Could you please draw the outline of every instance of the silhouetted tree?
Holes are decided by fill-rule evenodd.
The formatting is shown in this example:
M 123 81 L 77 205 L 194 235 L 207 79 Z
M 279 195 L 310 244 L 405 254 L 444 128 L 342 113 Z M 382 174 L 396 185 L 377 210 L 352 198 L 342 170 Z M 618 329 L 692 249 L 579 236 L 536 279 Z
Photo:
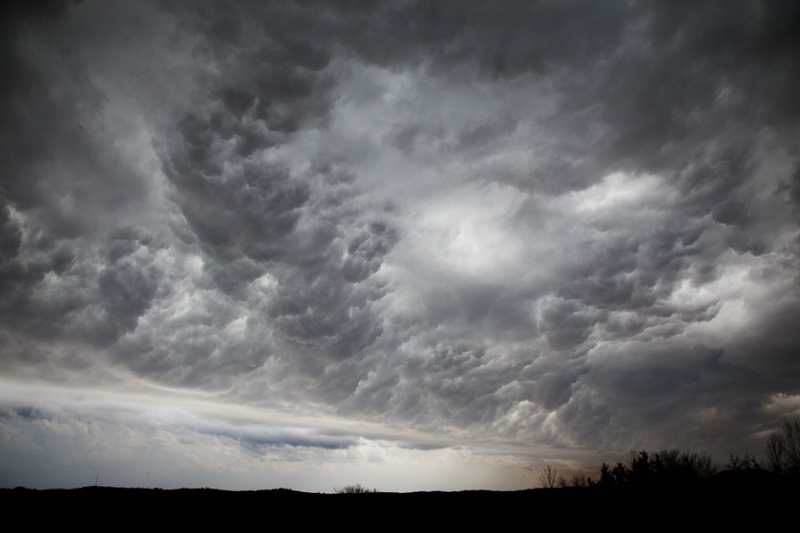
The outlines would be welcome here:
M 766 456 L 767 468 L 771 471 L 778 473 L 791 473 L 795 474 L 800 473 L 800 421 L 795 421 L 792 423 L 786 422 L 781 433 L 775 433 L 769 436 L 766 447 Z
M 591 479 L 585 476 L 581 475 L 574 475 L 570 477 L 569 486 L 571 487 L 578 488 L 589 487 Z
M 349 485 L 342 487 L 335 487 L 333 491 L 337 494 L 352 494 L 373 493 L 377 493 L 378 491 L 376 488 L 370 489 L 361 485 L 360 483 L 357 483 L 353 485 Z
M 600 472 L 600 478 L 598 484 L 598 486 L 605 488 L 611 487 L 616 485 L 616 482 L 609 465 L 604 462 L 601 467 Z
M 713 466 L 711 456 L 704 453 L 691 452 L 672 449 L 673 450 L 664 450 L 655 454 L 653 460 L 653 470 L 655 474 L 661 477 L 668 477 L 675 480 L 681 479 L 688 480 L 708 477 L 712 475 L 716 472 L 716 468 Z
M 612 472 L 613 477 L 616 485 L 622 485 L 626 483 L 628 479 L 628 471 L 625 466 L 625 465 L 618 461 L 615 467 Z
M 606 463 L 602 464 L 599 486 L 605 487 L 618 486 L 635 486 L 639 487 L 683 484 L 713 475 L 716 471 L 709 454 L 672 449 L 651 453 L 644 450 L 631 452 L 629 462 L 627 466 L 619 462 L 612 470 Z
M 559 483 L 559 477 L 555 469 L 553 469 L 551 465 L 547 464 L 543 470 L 539 477 L 540 485 L 543 488 L 556 488 Z
M 737 454 L 730 454 L 730 459 L 726 466 L 726 470 L 733 470 L 737 471 L 744 470 L 761 470 L 762 467 L 755 457 L 746 452 L 741 455 Z
M 637 452 L 631 450 L 629 466 L 627 474 L 627 481 L 632 484 L 642 485 L 650 483 L 652 479 L 652 467 L 649 455 L 645 450 Z

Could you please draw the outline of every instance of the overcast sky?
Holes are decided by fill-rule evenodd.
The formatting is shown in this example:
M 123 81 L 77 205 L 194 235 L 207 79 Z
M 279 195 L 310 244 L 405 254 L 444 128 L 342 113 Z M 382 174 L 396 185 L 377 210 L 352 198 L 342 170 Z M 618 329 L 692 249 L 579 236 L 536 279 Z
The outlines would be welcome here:
M 601 463 L 624 459 L 631 448 L 706 450 L 722 465 L 730 452 L 762 453 L 766 435 L 800 412 L 800 3 L 792 1 L 418 1 L 86 2 L 3 2 L 0 26 L 0 486 L 73 487 L 95 484 L 156 487 L 287 488 L 325 492 L 355 482 L 385 490 L 517 489 L 537 486 L 541 467 L 596 475 Z

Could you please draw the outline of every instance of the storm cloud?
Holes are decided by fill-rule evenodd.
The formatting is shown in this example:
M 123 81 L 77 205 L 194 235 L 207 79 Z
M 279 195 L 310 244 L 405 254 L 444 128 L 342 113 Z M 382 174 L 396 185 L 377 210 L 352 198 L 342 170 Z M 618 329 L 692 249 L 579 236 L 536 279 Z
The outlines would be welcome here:
M 494 469 L 488 457 L 502 456 L 502 474 L 480 474 L 502 489 L 536 484 L 534 470 L 545 458 L 588 469 L 636 447 L 703 449 L 724 458 L 730 452 L 760 452 L 764 435 L 800 410 L 798 239 L 800 232 L 800 78 L 799 8 L 792 2 L 465 2 L 455 1 L 126 3 L 86 1 L 4 5 L 0 35 L 0 162 L 0 385 L 3 389 L 1 447 L 24 465 L 42 459 L 23 444 L 46 441 L 48 434 L 75 435 L 74 461 L 90 461 L 92 442 L 77 426 L 95 419 L 105 443 L 124 433 L 153 436 L 153 419 L 166 439 L 211 458 L 215 442 L 236 441 L 244 470 L 289 462 L 379 464 L 429 450 Z M 112 406 L 177 402 L 195 417 L 190 425 L 145 406 L 132 418 L 104 415 L 102 400 L 80 403 L 86 390 Z M 28 481 L 5 461 L 3 484 L 71 483 L 49 467 Z M 442 470 L 440 488 L 461 484 Z

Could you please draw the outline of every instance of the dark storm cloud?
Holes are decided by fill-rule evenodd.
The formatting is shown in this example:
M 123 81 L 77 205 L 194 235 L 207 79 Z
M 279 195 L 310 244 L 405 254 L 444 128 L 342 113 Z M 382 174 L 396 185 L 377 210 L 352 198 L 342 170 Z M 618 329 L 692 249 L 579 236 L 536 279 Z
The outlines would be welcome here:
M 299 171 L 268 159 L 269 149 L 285 144 L 300 129 L 321 126 L 330 106 L 329 77 L 323 72 L 331 52 L 324 46 L 310 45 L 295 32 L 313 14 L 309 9 L 291 4 L 256 22 L 248 13 L 204 6 L 179 13 L 199 38 L 194 60 L 216 65 L 217 75 L 200 81 L 204 100 L 176 120 L 173 133 L 161 135 L 156 146 L 172 188 L 168 194 L 184 219 L 171 227 L 186 246 L 173 248 L 160 227 L 153 236 L 146 226 L 156 223 L 133 213 L 147 194 L 142 177 L 103 147 L 101 125 L 95 122 L 109 102 L 77 52 L 87 44 L 56 23 L 69 12 L 64 8 L 43 19 L 17 13 L 9 21 L 11 38 L 4 40 L 4 52 L 14 73 L 7 77 L 4 122 L 19 134 L 4 144 L 4 165 L 17 170 L 3 179 L 3 278 L 6 324 L 37 334 L 40 340 L 75 340 L 106 348 L 128 335 L 112 352 L 117 360 L 146 375 L 191 382 L 217 380 L 213 376 L 252 371 L 274 352 L 272 336 L 298 350 L 341 359 L 358 353 L 380 336 L 381 324 L 369 305 L 383 293 L 371 279 L 397 237 L 379 214 L 364 214 L 348 206 L 359 192 L 343 183 L 330 163 Z M 148 311 L 167 317 L 176 299 L 173 285 L 185 265 L 160 251 L 190 253 L 193 245 L 203 251 L 203 269 L 223 295 L 206 295 L 200 316 L 169 316 L 170 333 L 150 321 L 140 326 L 139 319 Z M 215 332 L 241 320 L 256 339 L 235 340 Z M 266 294 L 249 285 L 260 278 L 275 284 Z M 54 64 L 55 48 L 67 49 L 66 64 Z M 39 48 L 22 46 L 32 37 Z
M 153 263 L 153 252 L 137 238 L 118 234 L 110 237 L 103 245 L 109 245 L 109 262 L 103 266 L 99 257 L 92 255 L 79 257 L 75 244 L 69 240 L 61 241 L 45 234 L 35 239 L 18 240 L 16 255 L 9 254 L 4 259 L 3 277 L 5 293 L 3 311 L 5 323 L 42 340 L 73 339 L 100 346 L 106 346 L 114 342 L 121 336 L 134 330 L 138 319 L 148 308 L 153 298 L 161 276 L 160 268 Z
M 274 150 L 287 145 L 302 131 L 323 126 L 330 107 L 330 75 L 323 71 L 331 52 L 319 44 L 308 44 L 294 29 L 312 32 L 315 26 L 311 12 L 298 5 L 288 5 L 254 22 L 248 12 L 210 15 L 201 7 L 192 20 L 203 39 L 200 53 L 220 72 L 205 82 L 206 101 L 179 118 L 173 135 L 165 137 L 160 152 L 172 189 L 169 197 L 178 205 L 190 232 L 181 234 L 185 243 L 198 245 L 204 256 L 203 268 L 215 285 L 233 300 L 211 306 L 201 331 L 194 328 L 188 351 L 179 340 L 166 346 L 151 334 L 140 342 L 133 338 L 124 361 L 148 375 L 177 375 L 164 367 L 177 357 L 184 370 L 177 374 L 201 381 L 227 373 L 250 372 L 276 352 L 291 360 L 291 354 L 308 361 L 299 366 L 315 373 L 320 371 L 315 357 L 342 359 L 358 354 L 380 336 L 383 326 L 370 305 L 384 294 L 373 278 L 396 239 L 395 232 L 382 218 L 382 212 L 363 212 L 355 206 L 358 194 L 343 171 L 327 161 L 315 162 L 301 170 L 272 159 Z M 236 304 L 256 307 L 237 311 L 247 316 L 247 328 L 256 338 L 221 345 L 213 330 L 236 319 Z M 270 284 L 270 289 L 259 288 L 258 279 Z
M 415 2 L 351 3 L 347 8 L 336 10 L 341 18 L 343 40 L 367 61 L 386 67 L 404 67 L 410 62 L 430 61 L 439 74 L 448 75 L 454 67 L 467 62 L 478 62 L 482 72 L 494 78 L 508 78 L 532 72 L 539 73 L 557 64 L 587 61 L 587 53 L 613 49 L 623 27 L 624 13 L 633 9 L 625 5 L 599 6 L 582 2 L 508 2 L 501 6 L 489 3 L 448 1 L 432 2 Z
M 573 31 L 560 32 L 565 26 L 560 9 L 546 9 L 542 19 L 502 6 L 479 6 L 483 15 L 515 16 L 534 25 L 547 21 L 550 32 L 532 32 L 530 49 L 496 48 L 497 39 L 517 34 L 506 26 L 471 22 L 469 9 L 448 10 L 437 4 L 422 18 L 439 32 L 428 42 L 424 24 L 414 29 L 420 37 L 408 57 L 428 57 L 432 66 L 428 74 L 445 78 L 461 68 L 478 64 L 480 75 L 500 80 L 529 73 L 532 80 L 548 79 L 559 96 L 554 112 L 545 119 L 549 148 L 527 173 L 483 172 L 481 179 L 509 176 L 507 182 L 533 195 L 517 213 L 517 229 L 534 228 L 541 239 L 561 240 L 571 256 L 549 280 L 549 290 L 524 285 L 525 279 L 513 280 L 517 289 L 529 294 L 528 305 L 509 306 L 523 324 L 532 306 L 539 309 L 537 326 L 529 329 L 531 341 L 540 332 L 550 347 L 566 359 L 584 356 L 601 342 L 639 337 L 644 342 L 662 342 L 718 317 L 724 301 L 716 297 L 686 303 L 684 289 L 724 283 L 728 262 L 771 255 L 796 265 L 796 252 L 776 247 L 775 234 L 783 231 L 785 214 L 795 212 L 784 187 L 794 187 L 796 163 L 790 171 L 765 167 L 764 132 L 796 158 L 787 124 L 796 124 L 795 107 L 781 96 L 788 85 L 796 89 L 798 43 L 775 14 L 796 19 L 796 7 L 779 3 L 762 10 L 761 4 L 678 4 L 641 3 L 603 12 L 615 21 L 609 26 L 588 24 L 579 14 L 569 20 Z M 447 371 L 459 375 L 459 387 L 445 390 L 416 376 L 408 380 L 425 392 L 416 396 L 406 412 L 421 412 L 452 400 L 451 407 L 440 412 L 441 419 L 464 424 L 457 413 L 468 409 L 480 419 L 482 397 L 499 406 L 499 384 L 512 382 L 521 367 L 531 368 L 522 395 L 549 409 L 570 404 L 564 418 L 573 417 L 571 399 L 586 398 L 584 416 L 603 403 L 583 378 L 594 364 L 553 364 L 545 374 L 533 371 L 537 364 L 505 365 L 488 356 L 499 373 L 496 384 L 486 375 L 477 383 L 464 378 L 471 370 L 456 362 L 431 373 L 447 381 Z M 771 391 L 795 391 L 796 373 L 780 384 L 758 376 L 766 370 L 754 351 L 746 367 L 762 369 L 756 374 L 722 365 L 693 368 L 730 341 L 709 339 L 699 363 L 685 361 L 682 369 L 664 373 L 657 367 L 634 372 L 643 383 L 651 383 L 654 391 L 670 390 L 670 401 L 696 403 L 696 397 L 676 385 L 691 375 L 724 375 L 726 379 L 692 379 L 708 389 L 708 405 L 716 405 L 734 390 L 736 379 L 771 383 L 751 392 L 767 401 Z M 453 283 L 428 292 L 428 302 L 412 328 L 429 320 L 445 335 L 496 335 L 507 321 L 488 328 L 492 296 L 469 300 L 470 288 Z M 530 120 L 523 109 L 499 128 L 490 122 L 453 129 L 423 119 L 395 129 L 390 139 L 407 154 L 450 154 L 457 145 L 449 139 L 471 139 L 470 132 L 495 131 L 496 137 L 511 136 Z M 377 375 L 373 387 L 360 383 L 358 392 L 388 409 L 403 396 L 390 400 L 385 388 L 403 389 L 403 380 Z M 568 202 L 570 191 L 585 193 L 572 199 L 601 205 L 618 191 L 644 183 L 631 202 L 613 203 L 590 212 L 574 212 Z M 629 438 L 633 427 L 613 416 L 618 406 L 612 401 L 603 419 L 612 424 L 620 441 Z M 752 334 L 768 344 L 772 338 L 794 338 L 778 324 Z M 547 209 L 548 197 L 562 197 L 567 210 Z M 636 176 L 606 188 L 614 171 Z M 646 385 L 635 394 L 633 403 L 650 401 Z M 381 56 L 362 55 L 381 64 L 393 56 L 378 49 Z M 692 348 L 683 344 L 664 354 L 665 359 Z M 669 411 L 654 394 L 654 410 Z M 467 158 L 481 152 L 462 144 Z M 486 68 L 492 52 L 499 70 Z M 579 431 L 578 440 L 590 438 L 591 430 Z M 537 397 L 549 382 L 556 389 Z M 475 347 L 485 352 L 492 344 L 479 342 Z M 781 367 L 791 372 L 794 365 L 784 360 Z
M 523 33 L 531 51 L 542 53 L 555 72 L 550 78 L 563 102 L 546 124 L 554 139 L 545 160 L 526 179 L 513 175 L 515 185 L 548 193 L 583 187 L 597 180 L 608 170 L 667 173 L 677 179 L 687 197 L 687 209 L 705 209 L 720 203 L 742 183 L 748 170 L 744 168 L 753 147 L 753 126 L 772 124 L 779 127 L 796 118 L 796 107 L 784 95 L 799 88 L 796 62 L 791 62 L 798 45 L 795 35 L 787 30 L 785 20 L 797 19 L 796 6 L 779 2 L 764 6 L 750 1 L 732 5 L 715 1 L 698 6 L 681 3 L 643 3 L 593 7 L 615 22 L 602 25 L 583 5 L 580 14 L 564 13 L 571 9 L 535 4 L 547 14 L 543 18 L 496 6 L 497 10 L 526 22 L 551 21 L 544 32 Z M 492 50 L 492 40 L 474 40 L 484 49 Z M 473 60 L 481 54 L 464 54 L 465 60 Z M 537 73 L 532 68 L 522 72 Z
M 770 420 L 763 417 L 772 392 L 782 387 L 762 372 L 725 362 L 723 352 L 677 344 L 658 347 L 641 344 L 619 347 L 614 355 L 604 351 L 598 355 L 602 360 L 594 363 L 591 370 L 580 377 L 577 390 L 558 412 L 564 431 L 575 436 L 590 446 L 602 449 L 617 447 L 620 441 L 628 441 L 630 447 L 653 447 L 679 444 L 687 435 L 686 420 L 697 420 L 701 426 L 692 431 L 695 446 L 724 454 L 739 447 L 756 449 L 762 445 L 754 435 L 768 427 Z
M 3 57 L 2 116 L 3 143 L 0 152 L 4 169 L 0 192 L 2 199 L 3 248 L 0 285 L 3 292 L 3 325 L 40 340 L 68 339 L 106 347 L 121 336 L 135 329 L 138 318 L 147 310 L 158 284 L 159 270 L 152 262 L 156 246 L 150 237 L 125 235 L 137 221 L 137 212 L 148 191 L 137 169 L 116 152 L 107 149 L 99 121 L 106 99 L 102 91 L 94 84 L 79 57 L 72 35 L 59 24 L 68 11 L 67 4 L 53 2 L 25 10 L 16 2 L 4 7 Z
M 291 176 L 290 169 L 258 159 L 269 146 L 261 146 L 249 160 L 227 154 L 223 169 L 209 162 L 214 157 L 204 152 L 192 161 L 176 165 L 180 170 L 167 170 L 176 190 L 176 200 L 208 260 L 205 266 L 218 288 L 239 298 L 248 298 L 248 284 L 265 275 L 277 285 L 264 302 L 262 320 L 266 320 L 277 337 L 302 351 L 337 358 L 346 358 L 358 353 L 375 340 L 381 331 L 380 321 L 370 309 L 370 303 L 383 295 L 380 287 L 371 279 L 395 240 L 394 231 L 378 218 L 350 208 L 355 192 L 337 182 L 334 169 L 315 168 L 298 176 Z M 187 151 L 197 149 L 185 130 L 181 135 Z M 219 133 L 210 128 L 205 133 L 222 144 Z M 261 98 L 272 97 L 266 92 Z
M 60 367 L 68 359 L 115 365 L 158 383 L 224 392 L 229 399 L 310 409 L 427 431 L 619 450 L 640 443 L 659 447 L 699 443 L 720 448 L 726 439 L 768 428 L 775 396 L 798 394 L 796 315 L 799 205 L 797 132 L 800 86 L 798 7 L 792 2 L 327 2 L 216 2 L 118 7 L 90 3 L 4 8 L 0 91 L 2 128 L 0 202 L 0 284 L 4 370 Z M 225 430 L 216 433 L 255 449 L 275 446 L 347 449 L 352 438 Z M 124 31 L 86 32 L 104 20 Z

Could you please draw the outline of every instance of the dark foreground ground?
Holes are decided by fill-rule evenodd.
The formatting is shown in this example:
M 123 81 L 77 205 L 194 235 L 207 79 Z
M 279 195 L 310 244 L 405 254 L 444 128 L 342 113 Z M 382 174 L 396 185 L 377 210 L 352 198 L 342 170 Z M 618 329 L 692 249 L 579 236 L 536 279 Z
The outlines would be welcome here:
M 27 525 L 85 526 L 91 529 L 102 528 L 197 526 L 229 529 L 243 527 L 267 530 L 287 527 L 322 526 L 332 529 L 375 529 L 461 527 L 521 528 L 532 531 L 557 527 L 570 530 L 583 526 L 628 530 L 704 524 L 712 526 L 779 525 L 788 519 L 794 529 L 800 504 L 800 481 L 797 477 L 773 476 L 765 472 L 723 472 L 699 483 L 655 487 L 535 489 L 509 492 L 487 491 L 344 494 L 307 493 L 285 489 L 237 492 L 208 489 L 180 489 L 176 490 L 94 487 L 65 490 L 0 489 L 0 505 L 7 515 L 21 517 Z

